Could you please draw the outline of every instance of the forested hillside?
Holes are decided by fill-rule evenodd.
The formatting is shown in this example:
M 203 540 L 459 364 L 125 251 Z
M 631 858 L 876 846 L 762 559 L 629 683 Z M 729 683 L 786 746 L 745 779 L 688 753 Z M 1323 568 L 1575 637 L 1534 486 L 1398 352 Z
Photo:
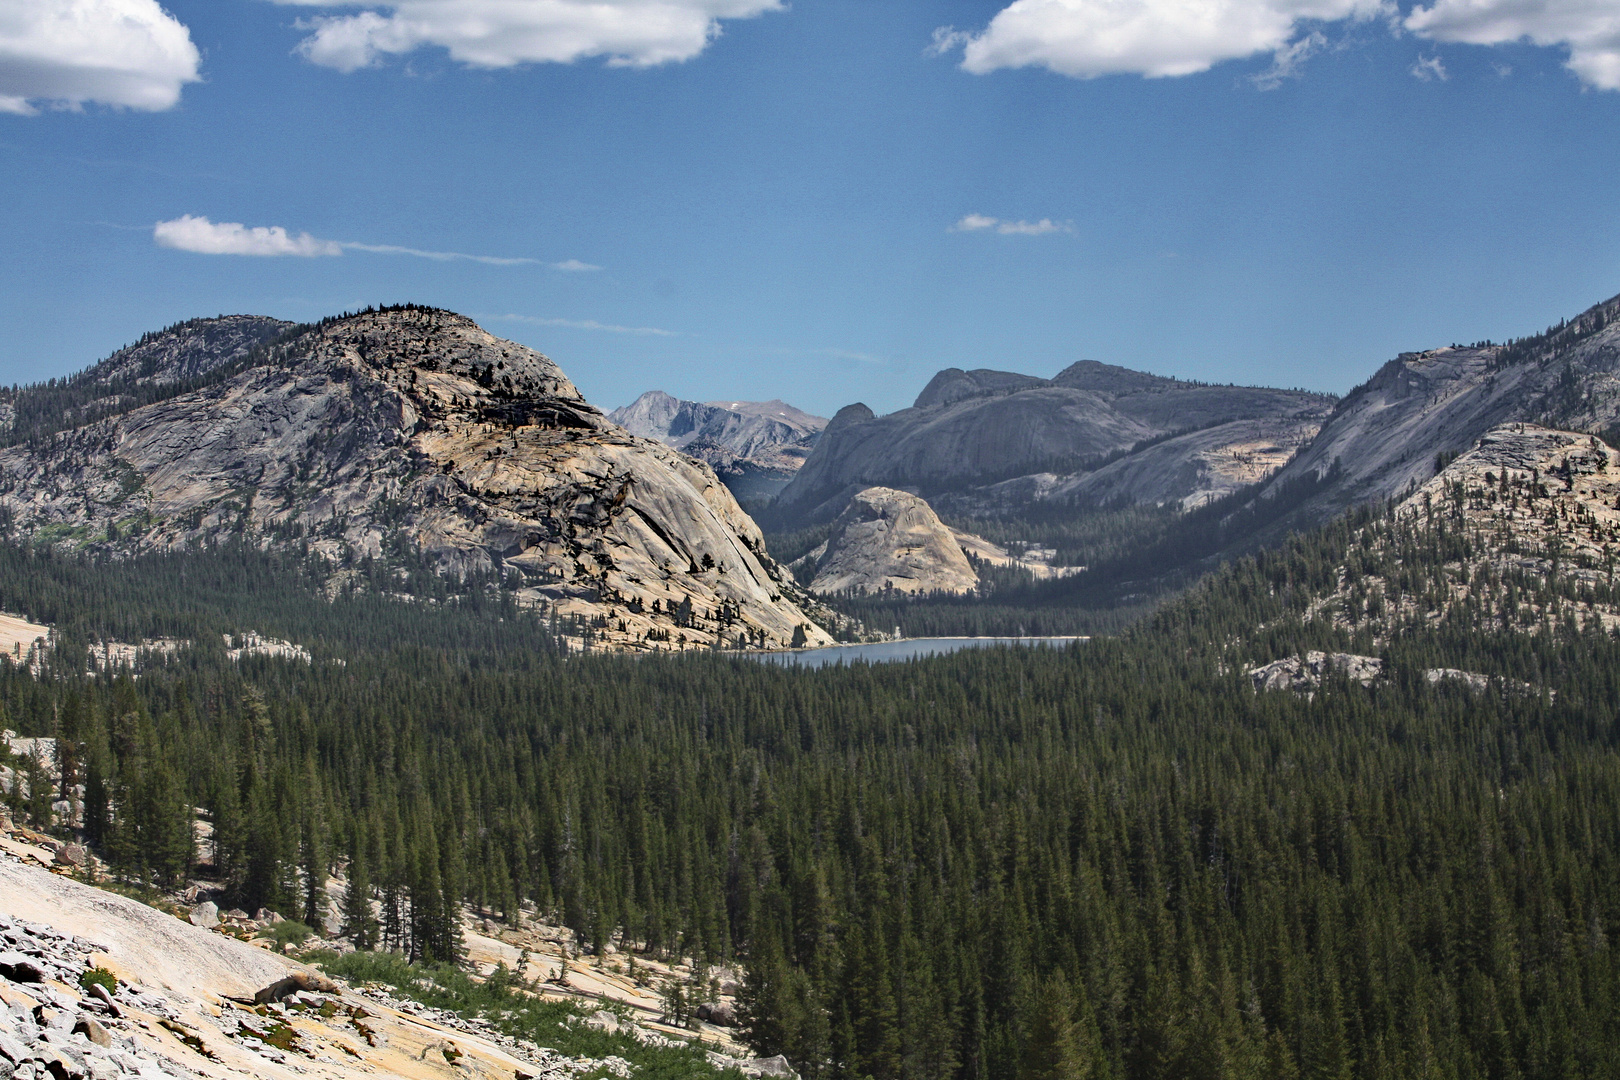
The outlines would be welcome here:
M 283 606 L 244 601 L 214 622 L 312 642 L 314 661 L 228 660 L 221 650 L 191 649 L 133 679 L 83 678 L 73 644 L 132 626 L 123 596 L 159 611 L 162 590 L 130 591 L 153 567 L 8 551 L 0 607 L 63 622 L 46 680 L 0 663 L 6 725 L 69 740 L 61 767 L 85 782 L 84 825 L 94 843 L 131 879 L 174 880 L 188 869 L 191 805 L 207 810 L 232 904 L 303 911 L 322 869 L 337 863 L 383 904 L 381 944 L 432 958 L 456 952 L 452 905 L 463 899 L 501 914 L 530 898 L 593 942 L 643 943 L 654 952 L 738 958 L 747 966 L 744 1029 L 762 1053 L 785 1052 L 807 1076 L 1019 1080 L 1053 1077 L 1609 1077 L 1620 1071 L 1620 754 L 1620 643 L 1593 621 L 1561 617 L 1561 604 L 1609 600 L 1606 582 L 1550 574 L 1501 583 L 1547 616 L 1511 630 L 1473 624 L 1466 604 L 1435 620 L 1424 604 L 1392 605 L 1401 622 L 1375 630 L 1319 616 L 1351 561 L 1415 597 L 1434 596 L 1480 536 L 1441 515 L 1408 519 L 1369 511 L 1222 570 L 1131 632 L 1063 650 L 971 651 L 911 664 L 802 671 L 717 655 L 667 658 L 563 655 L 545 646 L 550 628 L 520 611 L 350 595 Z M 1373 651 L 1389 674 L 1368 687 L 1331 677 L 1311 696 L 1253 691 L 1247 669 L 1310 648 Z M 251 552 L 223 550 L 165 562 L 174 632 L 199 636 L 205 627 L 186 611 L 233 573 L 270 585 L 297 567 L 256 564 Z M 1466 669 L 1495 679 L 1483 690 L 1422 677 L 1430 667 Z M 38 803 L 13 809 L 61 829 Z

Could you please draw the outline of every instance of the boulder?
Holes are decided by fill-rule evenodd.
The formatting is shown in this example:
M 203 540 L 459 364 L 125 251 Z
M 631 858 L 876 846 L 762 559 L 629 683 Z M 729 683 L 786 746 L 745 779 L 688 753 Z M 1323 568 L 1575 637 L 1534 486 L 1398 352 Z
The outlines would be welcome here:
M 112 1047 L 112 1038 L 110 1032 L 95 1019 L 88 1017 L 80 1017 L 72 1029 L 73 1033 L 83 1035 L 89 1042 L 102 1047 Z
M 782 1080 L 799 1080 L 799 1075 L 783 1055 L 777 1055 L 767 1058 L 756 1058 L 743 1062 L 742 1069 L 744 1074 L 753 1077 L 765 1077 L 782 1078 Z
M 296 993 L 302 992 L 337 993 L 339 988 L 329 979 L 313 971 L 294 971 L 286 977 L 268 985 L 257 992 L 254 996 L 254 1003 L 259 1004 L 266 1004 L 280 1001 Z
M 88 858 L 88 852 L 83 846 L 77 843 L 68 843 L 58 850 L 53 857 L 53 862 L 58 865 L 74 868 L 79 868 L 84 866 Z
M 0 951 L 0 975 L 13 982 L 26 983 L 39 983 L 44 980 L 45 972 L 42 966 L 34 960 L 14 950 Z
M 220 922 L 219 910 L 217 905 L 211 901 L 207 901 L 194 905 L 189 914 L 188 919 L 193 925 L 208 929 L 218 926 Z
M 734 1026 L 736 1022 L 733 1008 L 728 1002 L 714 1002 L 701 1005 L 697 1011 L 699 1019 L 717 1026 L 728 1027 Z

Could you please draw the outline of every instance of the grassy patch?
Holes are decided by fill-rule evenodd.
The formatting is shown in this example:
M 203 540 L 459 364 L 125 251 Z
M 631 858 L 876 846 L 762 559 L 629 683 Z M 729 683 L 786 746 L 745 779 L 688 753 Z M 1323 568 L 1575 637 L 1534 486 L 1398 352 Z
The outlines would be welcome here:
M 720 1074 L 706 1061 L 704 1050 L 697 1046 L 649 1047 L 624 1034 L 610 1033 L 586 1026 L 581 1020 L 602 1005 L 582 1009 L 572 1003 L 543 1001 L 500 983 L 477 983 L 453 965 L 412 965 L 396 954 L 357 952 L 340 956 L 328 953 L 317 958 L 329 973 L 357 983 L 372 982 L 389 986 L 394 994 L 469 1017 L 481 1017 L 505 1034 L 526 1039 L 567 1055 L 600 1058 L 619 1056 L 634 1065 L 636 1080 L 742 1080 L 740 1073 L 732 1069 Z M 593 1080 L 590 1073 L 581 1080 Z

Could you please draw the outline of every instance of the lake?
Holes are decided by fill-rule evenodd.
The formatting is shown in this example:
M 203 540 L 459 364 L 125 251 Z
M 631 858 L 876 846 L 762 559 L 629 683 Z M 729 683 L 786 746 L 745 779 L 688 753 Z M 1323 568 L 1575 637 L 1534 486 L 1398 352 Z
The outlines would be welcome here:
M 904 661 L 948 653 L 964 649 L 996 646 L 1061 647 L 1088 639 L 1080 636 L 1054 637 L 958 637 L 906 639 L 885 642 L 854 644 L 786 652 L 752 653 L 742 654 L 779 664 L 817 668 L 835 664 L 861 661 L 869 663 Z

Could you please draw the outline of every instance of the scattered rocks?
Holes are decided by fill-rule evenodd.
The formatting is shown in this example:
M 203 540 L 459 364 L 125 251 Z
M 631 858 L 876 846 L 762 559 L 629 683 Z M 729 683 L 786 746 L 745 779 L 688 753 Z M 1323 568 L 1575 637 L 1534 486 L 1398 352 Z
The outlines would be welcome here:
M 1289 690 L 1298 693 L 1309 693 L 1318 688 L 1329 674 L 1337 672 L 1367 687 L 1384 674 L 1384 662 L 1379 658 L 1355 654 L 1308 651 L 1303 657 L 1293 656 L 1249 670 L 1247 674 L 1257 690 Z
M 76 1000 L 50 984 L 76 985 L 93 945 L 50 928 L 0 915 L 0 937 L 15 947 L 0 955 L 0 974 L 22 984 L 15 996 L 6 998 L 12 1008 L 0 1008 L 0 1076 L 22 1080 L 113 1080 L 118 1077 L 139 1077 L 143 1080 L 190 1080 L 190 1072 L 139 1048 L 130 1038 L 114 1033 L 121 1014 L 105 987 L 93 983 L 84 1000 Z M 85 1010 L 101 1010 L 109 1019 L 105 1023 Z M 19 1004 L 18 998 L 39 1002 L 32 1010 Z

